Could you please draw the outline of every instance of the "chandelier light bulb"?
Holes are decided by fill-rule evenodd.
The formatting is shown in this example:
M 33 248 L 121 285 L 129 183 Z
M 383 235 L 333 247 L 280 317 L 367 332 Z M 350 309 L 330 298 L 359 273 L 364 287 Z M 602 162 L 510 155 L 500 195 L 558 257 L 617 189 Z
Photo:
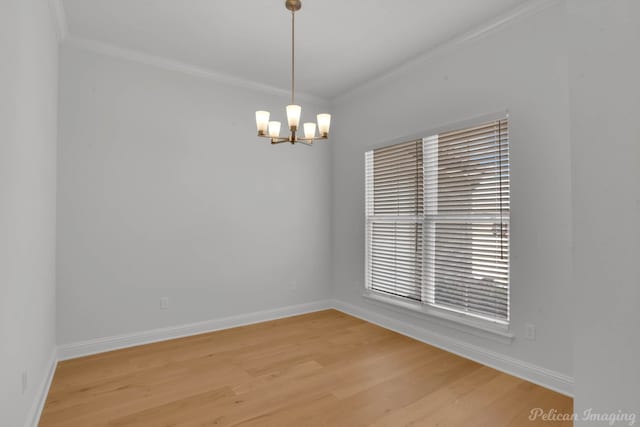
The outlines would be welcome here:
M 259 135 L 263 135 L 267 133 L 270 115 L 271 114 L 267 111 L 256 111 L 255 115 L 256 119 L 257 130 Z
M 269 136 L 273 138 L 278 138 L 280 134 L 281 123 L 278 121 L 270 121 L 268 124 Z
M 318 129 L 321 137 L 327 137 L 329 132 L 330 127 L 331 115 L 329 114 L 318 114 L 317 117 Z
M 301 106 L 297 105 L 287 105 L 286 109 L 287 115 L 288 125 L 290 129 L 298 129 L 301 113 Z
M 309 123 L 304 123 L 304 132 L 305 138 L 309 139 L 313 139 L 315 136 L 316 124 L 312 122 L 307 122 Z

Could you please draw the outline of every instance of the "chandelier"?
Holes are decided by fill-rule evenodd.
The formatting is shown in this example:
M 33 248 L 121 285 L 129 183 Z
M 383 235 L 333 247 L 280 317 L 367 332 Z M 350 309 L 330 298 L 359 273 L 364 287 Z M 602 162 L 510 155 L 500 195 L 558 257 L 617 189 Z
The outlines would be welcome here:
M 303 124 L 304 137 L 298 136 L 298 132 L 301 113 L 301 105 L 295 105 L 295 12 L 301 9 L 301 0 L 285 0 L 285 8 L 291 11 L 291 104 L 286 106 L 287 120 L 290 132 L 289 136 L 280 137 L 281 122 L 275 121 L 269 121 L 271 114 L 267 111 L 256 111 L 256 124 L 259 137 L 271 138 L 271 144 L 276 144 L 286 142 L 290 142 L 291 144 L 300 143 L 311 145 L 314 140 L 324 140 L 328 139 L 331 118 L 330 114 L 317 114 L 317 125 L 319 136 L 316 136 L 316 123 L 311 122 Z

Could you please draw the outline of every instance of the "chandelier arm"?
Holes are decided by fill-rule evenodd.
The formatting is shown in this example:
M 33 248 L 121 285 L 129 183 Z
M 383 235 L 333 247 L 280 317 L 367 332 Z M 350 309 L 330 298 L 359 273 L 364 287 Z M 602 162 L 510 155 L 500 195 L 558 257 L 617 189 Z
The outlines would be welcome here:
M 328 138 L 329 137 L 319 136 L 318 137 L 306 138 L 298 138 L 299 141 L 312 141 L 327 140 Z
M 328 140 L 328 137 L 320 136 L 311 138 L 301 137 L 296 137 L 294 142 L 298 142 L 302 143 L 306 145 L 311 145 L 311 143 L 315 141 Z M 266 134 L 258 134 L 257 137 L 267 138 L 271 140 L 274 144 L 286 142 L 292 142 L 290 137 L 279 137 L 275 138 L 270 136 Z
M 289 138 L 284 138 L 278 137 L 280 138 L 271 138 L 271 143 L 274 144 L 278 144 L 288 142 L 290 142 Z
M 279 143 L 284 142 L 288 142 L 291 140 L 287 137 L 272 137 L 267 134 L 258 134 L 257 136 L 259 137 L 266 138 L 270 139 L 272 143 Z

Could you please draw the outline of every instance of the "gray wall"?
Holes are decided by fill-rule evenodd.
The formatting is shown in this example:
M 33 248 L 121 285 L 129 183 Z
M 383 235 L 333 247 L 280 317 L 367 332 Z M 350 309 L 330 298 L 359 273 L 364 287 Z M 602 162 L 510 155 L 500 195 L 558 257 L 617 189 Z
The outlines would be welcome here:
M 375 307 L 362 297 L 365 248 L 364 229 L 364 151 L 394 139 L 507 108 L 510 114 L 512 188 L 511 289 L 512 328 L 517 338 L 510 344 L 498 343 L 443 326 L 429 319 L 403 315 L 376 305 L 376 310 L 396 319 L 567 375 L 573 375 L 572 350 L 571 265 L 571 172 L 565 16 L 563 4 L 557 3 L 532 15 L 526 16 L 480 38 L 420 59 L 340 100 L 334 111 L 336 118 L 333 170 L 334 184 L 333 230 L 334 294 L 336 298 L 363 308 Z M 537 326 L 537 341 L 527 341 L 522 339 L 526 321 Z
M 640 420 L 640 288 L 640 86 L 637 79 L 640 74 L 640 2 L 633 0 L 604 1 L 600 0 L 573 0 L 568 2 L 570 37 L 571 139 L 572 151 L 575 294 L 575 375 L 576 381 L 575 408 L 580 418 L 590 408 L 599 413 L 636 412 L 636 425 Z M 597 423 L 580 420 L 576 425 L 609 425 L 606 421 Z M 629 425 L 629 421 L 621 421 L 615 425 Z
M 3 0 L 0 4 L 0 423 L 4 426 L 22 426 L 33 412 L 38 395 L 53 360 L 55 345 L 55 232 L 57 108 L 57 39 L 47 2 L 39 0 Z M 27 373 L 27 390 L 22 394 L 22 372 Z
M 312 148 L 287 144 L 271 146 L 267 140 L 255 137 L 255 109 L 267 109 L 284 123 L 287 97 L 271 95 L 65 46 L 61 51 L 61 79 L 58 216 L 58 344 L 62 344 L 194 322 L 325 299 L 330 289 L 330 145 L 321 142 Z M 303 119 L 313 117 L 325 108 L 303 101 Z M 170 309 L 161 311 L 159 301 L 162 296 L 170 297 Z

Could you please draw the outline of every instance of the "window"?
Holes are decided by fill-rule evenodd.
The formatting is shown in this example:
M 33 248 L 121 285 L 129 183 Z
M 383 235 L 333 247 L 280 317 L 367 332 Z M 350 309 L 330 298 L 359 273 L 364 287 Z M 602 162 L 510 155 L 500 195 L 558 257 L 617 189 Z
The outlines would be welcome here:
M 366 240 L 367 252 L 366 285 L 369 290 L 424 304 L 430 307 L 464 314 L 506 324 L 509 320 L 509 146 L 507 119 L 503 119 L 366 152 Z
M 422 298 L 422 281 L 424 208 L 423 157 L 422 141 L 414 141 L 383 148 L 366 153 L 367 196 L 366 201 L 367 220 L 368 262 L 367 282 L 370 289 L 418 301 Z

